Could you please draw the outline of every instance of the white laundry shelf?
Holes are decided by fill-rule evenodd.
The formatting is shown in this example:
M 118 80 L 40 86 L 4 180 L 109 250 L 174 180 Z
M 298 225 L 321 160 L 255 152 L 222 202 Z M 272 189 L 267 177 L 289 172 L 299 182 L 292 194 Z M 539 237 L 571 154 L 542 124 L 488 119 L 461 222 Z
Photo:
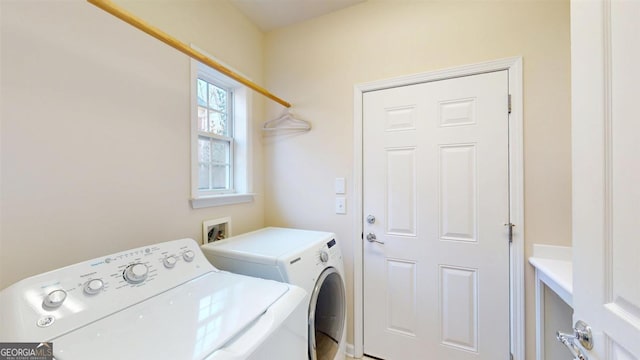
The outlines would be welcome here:
M 573 289 L 572 282 L 572 264 L 571 260 L 562 260 L 536 257 L 534 256 L 529 259 L 530 264 L 536 268 L 536 280 L 541 281 L 558 295 L 565 302 L 570 306 L 572 306 Z
M 535 268 L 536 318 L 536 360 L 543 360 L 547 351 L 554 351 L 551 349 L 545 349 L 545 335 L 550 331 L 554 332 L 559 329 L 551 329 L 558 324 L 547 324 L 545 327 L 545 289 L 548 288 L 554 292 L 571 308 L 573 308 L 573 285 L 572 248 L 568 247 L 534 244 L 533 256 L 529 258 L 529 263 Z M 546 306 L 552 306 L 550 303 Z

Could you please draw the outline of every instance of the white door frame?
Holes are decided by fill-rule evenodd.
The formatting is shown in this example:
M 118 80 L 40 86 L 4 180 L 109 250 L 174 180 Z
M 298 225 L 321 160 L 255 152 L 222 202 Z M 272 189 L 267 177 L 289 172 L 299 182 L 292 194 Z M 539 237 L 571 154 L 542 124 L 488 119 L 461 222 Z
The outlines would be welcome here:
M 363 357 L 364 332 L 363 323 L 363 250 L 363 162 L 363 96 L 366 92 L 439 80 L 502 70 L 508 70 L 509 92 L 511 96 L 511 112 L 509 118 L 509 148 L 510 208 L 511 220 L 516 226 L 513 232 L 513 241 L 510 251 L 510 285 L 511 351 L 514 360 L 525 360 L 525 355 L 524 260 L 524 248 L 523 141 L 523 100 L 522 57 L 512 57 L 492 61 L 377 81 L 354 85 L 354 172 L 353 176 L 354 190 L 353 212 L 354 230 L 353 238 L 354 244 L 354 261 L 353 265 L 354 277 L 354 311 L 353 315 L 354 327 L 354 345 L 348 345 L 347 352 L 357 358 Z

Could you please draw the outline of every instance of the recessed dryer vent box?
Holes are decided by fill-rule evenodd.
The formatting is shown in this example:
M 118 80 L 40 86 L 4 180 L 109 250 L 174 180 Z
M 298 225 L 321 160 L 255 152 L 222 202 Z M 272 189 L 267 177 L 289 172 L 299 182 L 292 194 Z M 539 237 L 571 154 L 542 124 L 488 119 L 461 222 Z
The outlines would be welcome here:
M 205 244 L 224 239 L 232 235 L 231 230 L 231 217 L 218 218 L 220 219 L 210 220 L 204 221 L 202 227 L 202 234 L 203 244 Z

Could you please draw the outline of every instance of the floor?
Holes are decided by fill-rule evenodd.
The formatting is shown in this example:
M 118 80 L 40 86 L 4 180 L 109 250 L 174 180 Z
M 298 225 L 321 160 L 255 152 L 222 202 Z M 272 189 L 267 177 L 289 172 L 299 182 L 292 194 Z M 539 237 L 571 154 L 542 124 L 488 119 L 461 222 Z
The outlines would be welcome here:
M 335 342 L 327 336 L 319 332 L 316 332 L 316 338 L 318 353 L 323 354 L 329 354 L 327 355 L 322 355 L 318 357 L 318 360 L 328 360 L 335 356 L 337 349 Z M 357 359 L 347 356 L 344 358 L 347 360 L 377 360 L 365 356 L 361 359 Z
M 327 335 L 317 330 L 316 329 L 315 335 L 317 351 L 318 356 L 318 360 L 330 360 L 334 359 L 337 353 L 338 349 L 338 343 Z

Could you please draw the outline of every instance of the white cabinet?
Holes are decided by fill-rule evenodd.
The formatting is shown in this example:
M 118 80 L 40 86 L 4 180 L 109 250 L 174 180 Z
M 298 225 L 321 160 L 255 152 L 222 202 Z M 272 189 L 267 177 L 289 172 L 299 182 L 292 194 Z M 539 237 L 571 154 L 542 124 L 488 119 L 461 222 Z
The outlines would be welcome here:
M 537 360 L 552 359 L 569 359 L 570 355 L 561 343 L 556 340 L 556 330 L 572 334 L 573 298 L 572 273 L 572 261 L 571 248 L 536 244 L 534 248 L 533 256 L 528 260 L 536 269 L 536 279 L 535 283 L 536 291 L 536 348 Z

